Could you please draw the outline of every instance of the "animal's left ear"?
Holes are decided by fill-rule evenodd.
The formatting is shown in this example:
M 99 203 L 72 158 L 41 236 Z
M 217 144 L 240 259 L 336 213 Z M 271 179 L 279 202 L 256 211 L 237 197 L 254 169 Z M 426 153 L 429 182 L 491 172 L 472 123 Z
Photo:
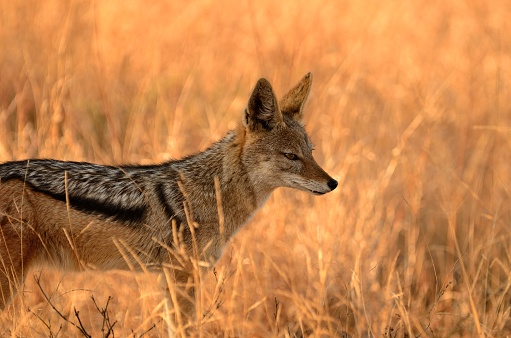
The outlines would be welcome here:
M 244 126 L 251 132 L 260 131 L 268 131 L 283 123 L 282 115 L 279 108 L 277 101 L 270 82 L 266 78 L 261 78 L 257 83 L 251 94 L 247 107 L 244 112 L 242 121 Z
M 293 118 L 294 120 L 301 121 L 303 116 L 303 109 L 312 85 L 312 73 L 309 72 L 297 85 L 293 88 L 280 100 L 279 105 L 282 113 Z

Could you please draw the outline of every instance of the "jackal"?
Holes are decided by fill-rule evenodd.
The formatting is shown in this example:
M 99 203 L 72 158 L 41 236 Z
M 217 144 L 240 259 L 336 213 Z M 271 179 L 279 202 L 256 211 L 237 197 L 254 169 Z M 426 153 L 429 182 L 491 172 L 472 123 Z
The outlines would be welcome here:
M 60 268 L 79 270 L 87 268 L 100 270 L 121 269 L 169 269 L 172 283 L 183 286 L 191 279 L 199 260 L 202 267 L 212 266 L 220 257 L 227 241 L 246 224 L 277 187 L 289 187 L 320 195 L 334 190 L 339 184 L 317 164 L 312 155 L 313 146 L 302 124 L 303 108 L 313 82 L 310 72 L 278 102 L 269 81 L 263 78 L 258 81 L 250 96 L 239 126 L 204 151 L 181 159 L 155 165 L 134 165 L 112 166 L 87 163 L 39 159 L 8 162 L 0 165 L 0 309 L 6 308 L 32 267 L 50 265 Z M 187 288 L 186 295 L 173 297 L 179 308 L 178 314 L 194 317 L 194 288 Z

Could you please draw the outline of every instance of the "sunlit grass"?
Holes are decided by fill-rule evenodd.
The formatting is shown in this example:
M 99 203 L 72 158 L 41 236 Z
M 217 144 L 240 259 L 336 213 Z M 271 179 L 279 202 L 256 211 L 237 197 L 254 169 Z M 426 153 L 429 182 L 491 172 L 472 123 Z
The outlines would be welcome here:
M 122 2 L 52 1 L 2 1 L 0 15 L 0 161 L 36 157 L 91 161 L 101 163 L 151 163 L 179 157 L 204 148 L 237 124 L 253 84 L 259 77 L 266 76 L 280 95 L 310 70 L 315 78 L 305 117 L 318 162 L 341 184 L 333 193 L 317 198 L 298 191 L 277 190 L 255 219 L 232 240 L 215 270 L 204 277 L 201 296 L 204 313 L 218 305 L 195 331 L 205 337 L 331 336 L 372 334 L 376 337 L 472 337 L 477 336 L 500 337 L 511 334 L 511 100 L 510 92 L 511 66 L 510 7 L 507 2 L 297 1 L 284 3 L 223 1 Z M 93 336 L 101 336 L 102 318 L 89 296 L 93 295 L 101 306 L 112 296 L 108 309 L 118 336 L 139 335 L 156 325 L 147 336 L 166 336 L 157 276 L 122 272 L 62 273 L 44 269 L 41 284 L 59 310 L 72 318 L 75 307 Z M 32 276 L 28 276 L 25 291 L 0 318 L 0 336 L 73 336 L 79 332 L 60 318 L 43 297 Z

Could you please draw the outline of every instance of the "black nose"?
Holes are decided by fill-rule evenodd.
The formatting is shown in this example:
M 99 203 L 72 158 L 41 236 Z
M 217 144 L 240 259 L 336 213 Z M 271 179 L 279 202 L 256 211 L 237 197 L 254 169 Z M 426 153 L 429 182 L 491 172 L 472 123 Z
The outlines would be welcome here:
M 331 180 L 327 182 L 328 187 L 332 190 L 333 190 L 338 186 L 338 182 L 334 179 L 331 179 Z

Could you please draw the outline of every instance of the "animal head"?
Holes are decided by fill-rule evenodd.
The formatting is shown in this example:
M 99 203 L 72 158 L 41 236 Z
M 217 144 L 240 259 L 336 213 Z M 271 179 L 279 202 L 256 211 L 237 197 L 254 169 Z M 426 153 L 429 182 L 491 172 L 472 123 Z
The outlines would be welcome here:
M 245 133 L 242 160 L 255 186 L 265 187 L 271 189 L 278 187 L 290 187 L 318 195 L 324 194 L 333 190 L 337 187 L 337 181 L 328 175 L 317 163 L 312 154 L 314 147 L 304 128 L 302 120 L 304 106 L 312 84 L 312 74 L 309 73 L 278 102 L 269 80 L 262 78 L 255 85 L 243 115 L 242 122 Z

